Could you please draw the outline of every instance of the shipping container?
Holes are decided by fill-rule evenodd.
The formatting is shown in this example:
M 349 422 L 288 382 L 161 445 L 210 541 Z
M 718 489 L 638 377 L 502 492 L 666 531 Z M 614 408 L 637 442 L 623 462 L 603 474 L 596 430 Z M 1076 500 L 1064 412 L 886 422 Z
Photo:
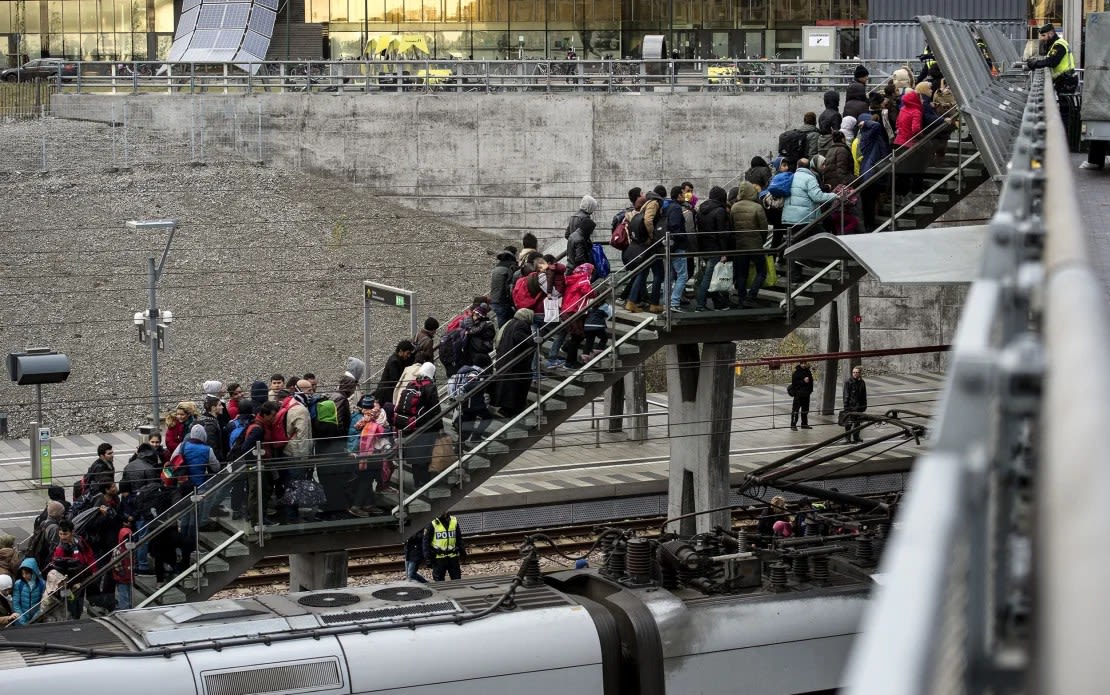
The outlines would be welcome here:
M 871 0 L 868 4 L 868 19 L 872 22 L 908 22 L 920 15 L 932 15 L 960 21 L 1018 21 L 1024 24 L 1027 20 L 1029 11 L 1029 0 Z
M 916 57 L 921 54 L 925 46 L 925 36 L 919 24 L 915 22 L 872 22 L 860 26 L 860 58 L 873 70 L 886 75 L 907 61 L 915 73 L 922 67 Z M 1027 27 L 1025 21 L 993 22 L 982 22 L 994 26 L 1003 34 L 1015 42 L 1019 53 L 1023 52 Z

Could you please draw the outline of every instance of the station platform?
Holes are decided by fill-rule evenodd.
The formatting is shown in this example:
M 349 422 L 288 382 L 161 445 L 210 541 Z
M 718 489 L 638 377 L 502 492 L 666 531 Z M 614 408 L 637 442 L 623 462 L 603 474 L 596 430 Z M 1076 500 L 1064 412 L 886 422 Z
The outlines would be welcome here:
M 670 446 L 666 394 L 649 394 L 647 439 L 631 442 L 626 432 L 608 433 L 602 401 L 594 402 L 595 420 L 587 407 L 559 427 L 539 445 L 521 455 L 453 508 L 458 513 L 476 514 L 489 511 L 663 494 L 667 490 Z M 811 430 L 789 430 L 790 400 L 783 384 L 735 388 L 731 444 L 732 484 L 738 484 L 747 472 L 841 432 L 834 416 L 810 415 Z M 28 440 L 0 440 L 0 533 L 8 533 L 20 540 L 31 534 L 33 520 L 46 503 L 46 491 L 29 479 Z M 903 375 L 866 375 L 870 413 L 878 414 L 894 407 L 930 415 L 943 387 L 944 374 L 923 373 Z M 116 468 L 121 471 L 140 440 L 137 432 L 111 432 L 54 439 L 53 480 L 68 490 L 94 459 L 100 442 L 110 442 L 116 450 Z M 897 440 L 842 456 L 813 470 L 813 477 L 854 477 L 907 472 L 923 448 L 911 440 Z

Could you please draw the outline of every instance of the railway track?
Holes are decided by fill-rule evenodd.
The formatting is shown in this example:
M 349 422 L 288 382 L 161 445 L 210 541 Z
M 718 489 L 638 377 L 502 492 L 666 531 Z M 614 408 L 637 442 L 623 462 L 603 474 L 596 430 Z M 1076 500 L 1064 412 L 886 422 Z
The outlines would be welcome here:
M 474 564 L 520 559 L 519 549 L 526 537 L 541 534 L 555 540 L 560 551 L 569 555 L 579 555 L 593 547 L 595 530 L 603 526 L 618 527 L 638 532 L 645 538 L 657 535 L 666 518 L 661 516 L 652 516 L 627 519 L 604 524 L 594 523 L 574 525 L 565 525 L 473 535 L 466 538 L 467 546 L 472 549 L 467 553 L 467 564 Z M 401 546 L 391 545 L 365 548 L 356 548 L 348 550 L 348 577 L 357 577 L 385 573 L 404 573 L 404 564 Z M 274 556 L 262 560 L 252 569 L 227 586 L 227 590 L 288 585 L 289 579 L 288 556 Z M 732 516 L 733 528 L 754 521 L 765 509 L 761 506 L 733 509 Z M 539 543 L 536 548 L 543 558 L 558 555 L 548 543 Z M 890 494 L 885 492 L 862 495 L 869 498 L 879 498 Z
M 594 531 L 601 525 L 593 524 L 569 525 L 475 535 L 466 538 L 467 547 L 473 548 L 467 554 L 467 563 L 482 563 L 520 559 L 519 547 L 529 535 L 543 534 L 553 539 L 565 554 L 580 554 L 592 548 Z M 349 550 L 348 577 L 354 577 L 385 573 L 401 573 L 405 569 L 400 547 L 391 545 Z M 250 571 L 228 585 L 227 589 L 255 588 L 289 583 L 288 557 L 276 556 L 261 561 Z M 664 517 L 655 516 L 615 522 L 611 525 L 645 533 L 650 538 L 652 530 L 658 531 Z M 542 556 L 554 555 L 549 544 L 539 544 L 537 548 Z M 581 539 L 590 536 L 590 541 Z

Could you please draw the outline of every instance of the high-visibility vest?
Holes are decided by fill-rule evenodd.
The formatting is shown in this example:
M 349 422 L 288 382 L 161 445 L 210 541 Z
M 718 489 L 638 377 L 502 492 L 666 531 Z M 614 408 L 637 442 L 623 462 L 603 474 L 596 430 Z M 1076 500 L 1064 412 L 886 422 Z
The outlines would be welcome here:
M 1058 45 L 1062 45 L 1065 52 L 1064 56 L 1052 70 L 1052 77 L 1054 80 L 1061 75 L 1075 69 L 1075 64 L 1074 55 L 1070 52 L 1070 48 L 1067 42 L 1061 38 L 1057 38 L 1049 49 L 1049 52 Z
M 431 546 L 437 559 L 442 558 L 452 558 L 458 556 L 456 541 L 458 522 L 456 518 L 452 516 L 446 528 L 438 517 L 431 522 L 433 532 L 433 536 L 431 540 Z

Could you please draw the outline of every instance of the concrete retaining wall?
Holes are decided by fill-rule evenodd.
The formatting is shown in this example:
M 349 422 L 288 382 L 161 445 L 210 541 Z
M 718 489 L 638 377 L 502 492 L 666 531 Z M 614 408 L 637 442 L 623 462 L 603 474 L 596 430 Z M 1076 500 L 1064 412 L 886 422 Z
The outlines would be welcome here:
M 558 238 L 583 193 L 599 199 L 601 220 L 625 205 L 627 188 L 691 180 L 703 199 L 712 185 L 734 186 L 754 154 L 768 155 L 782 130 L 800 123 L 804 112 L 821 109 L 821 94 L 676 95 L 340 94 L 265 94 L 249 96 L 195 96 L 143 94 L 138 96 L 64 95 L 54 99 L 55 115 L 85 118 L 122 111 L 102 108 L 108 99 L 126 103 L 129 129 L 149 128 L 169 139 L 187 143 L 203 129 L 211 134 L 237 114 L 260 114 L 260 118 L 240 118 L 234 126 L 243 130 L 243 156 L 252 156 L 258 135 L 265 165 L 311 171 L 398 196 L 398 203 L 515 239 L 521 230 L 531 230 L 541 237 Z M 965 289 L 885 286 L 865 281 L 861 286 L 862 348 L 937 345 L 952 339 Z M 905 370 L 941 370 L 947 364 L 944 356 L 926 355 L 868 362 L 873 366 Z M 948 217 L 983 217 L 995 204 L 992 191 L 952 211 Z M 811 351 L 822 351 L 816 319 L 798 332 Z M 190 100 L 202 100 L 205 108 L 190 108 Z

